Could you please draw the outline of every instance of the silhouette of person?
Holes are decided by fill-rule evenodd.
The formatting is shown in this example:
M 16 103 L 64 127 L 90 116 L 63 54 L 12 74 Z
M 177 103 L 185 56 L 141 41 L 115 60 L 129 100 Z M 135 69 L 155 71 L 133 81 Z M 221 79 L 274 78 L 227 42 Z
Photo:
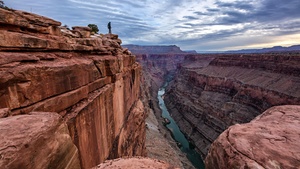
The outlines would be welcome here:
M 111 22 L 109 22 L 107 26 L 109 30 L 109 34 L 113 33 L 111 31 Z

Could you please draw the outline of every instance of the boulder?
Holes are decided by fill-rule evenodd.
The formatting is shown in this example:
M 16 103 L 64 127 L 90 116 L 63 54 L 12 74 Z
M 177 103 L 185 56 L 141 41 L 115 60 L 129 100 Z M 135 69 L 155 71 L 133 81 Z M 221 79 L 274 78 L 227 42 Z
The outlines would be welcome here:
M 81 36 L 79 37 L 85 38 L 89 38 L 91 35 L 91 28 L 87 27 L 79 26 L 75 26 L 71 28 L 74 30 L 72 31 L 76 34 L 78 34 Z
M 0 118 L 0 168 L 5 169 L 18 169 L 22 168 L 43 169 L 49 168 L 64 169 L 80 169 L 80 162 L 78 156 L 78 150 L 71 140 L 67 126 L 59 115 L 55 113 L 41 112 L 37 112 L 26 115 L 22 115 Z
M 290 169 L 298 168 L 300 164 L 300 106 L 289 105 L 285 106 L 272 107 L 264 112 L 264 113 L 257 117 L 249 123 L 245 124 L 238 124 L 230 127 L 221 134 L 213 143 L 205 160 L 206 168 L 208 169 L 231 168 L 257 168 L 262 169 L 266 168 L 271 169 L 279 168 Z

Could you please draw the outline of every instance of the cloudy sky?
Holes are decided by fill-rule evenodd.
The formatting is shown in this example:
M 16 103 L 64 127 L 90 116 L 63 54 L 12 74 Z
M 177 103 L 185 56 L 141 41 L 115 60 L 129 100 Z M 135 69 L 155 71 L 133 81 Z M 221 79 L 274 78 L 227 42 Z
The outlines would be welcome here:
M 111 20 L 113 33 L 118 34 L 124 44 L 153 45 L 170 45 L 174 44 L 179 46 L 184 50 L 208 51 L 240 49 L 270 47 L 279 45 L 288 46 L 300 44 L 300 0 L 142 0 L 138 1 L 128 0 L 23 0 L 4 0 L 6 6 L 16 9 L 24 10 L 46 16 L 62 22 L 62 25 L 75 26 L 85 26 L 91 23 L 99 25 L 100 33 L 107 33 L 107 23 Z

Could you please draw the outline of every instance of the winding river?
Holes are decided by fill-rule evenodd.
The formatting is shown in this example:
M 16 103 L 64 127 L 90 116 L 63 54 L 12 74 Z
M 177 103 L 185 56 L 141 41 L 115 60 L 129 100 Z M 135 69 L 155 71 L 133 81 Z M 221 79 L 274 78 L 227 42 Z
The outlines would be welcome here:
M 190 145 L 190 144 L 181 131 L 173 119 L 170 115 L 166 107 L 163 99 L 162 98 L 163 94 L 164 96 L 166 85 L 167 87 L 168 83 L 166 83 L 159 89 L 158 94 L 159 106 L 162 111 L 162 116 L 170 121 L 170 123 L 165 126 L 172 132 L 173 139 L 180 144 L 180 148 L 182 152 L 184 152 L 187 156 L 187 157 L 194 166 L 195 168 L 200 169 L 205 169 L 203 161 L 201 157 Z

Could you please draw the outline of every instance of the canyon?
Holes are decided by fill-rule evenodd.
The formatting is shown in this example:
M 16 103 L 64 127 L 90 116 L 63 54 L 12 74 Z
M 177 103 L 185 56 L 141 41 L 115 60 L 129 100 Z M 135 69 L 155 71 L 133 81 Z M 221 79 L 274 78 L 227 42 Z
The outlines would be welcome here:
M 158 89 L 162 86 L 164 81 L 170 81 L 164 96 L 165 103 L 172 117 L 197 151 L 202 155 L 203 159 L 207 156 L 211 144 L 215 141 L 213 149 L 214 156 L 208 156 L 206 164 L 206 168 L 225 168 L 229 166 L 235 167 L 236 163 L 232 162 L 232 166 L 225 162 L 227 158 L 223 159 L 222 154 L 231 158 L 230 149 L 228 151 L 225 146 L 220 145 L 224 139 L 220 141 L 217 139 L 228 127 L 237 124 L 247 123 L 254 119 L 269 108 L 278 105 L 300 105 L 300 76 L 299 78 L 300 66 L 299 53 L 295 52 L 287 53 L 243 54 L 195 54 L 170 52 L 165 54 L 161 53 L 151 53 L 151 50 L 145 52 L 146 47 L 143 53 L 136 53 L 137 59 L 142 65 L 147 77 L 151 79 L 152 98 L 151 102 L 157 102 L 156 98 Z M 282 152 L 288 154 L 289 162 L 297 161 L 298 157 L 293 157 L 293 154 Z M 267 147 L 271 149 L 276 149 L 276 144 L 269 145 L 265 143 L 259 145 L 262 147 Z M 235 142 L 242 141 L 238 148 L 243 147 L 242 136 L 236 134 L 237 137 Z M 294 142 L 291 147 L 287 146 L 287 149 L 296 149 L 296 153 L 300 152 Z M 273 131 L 269 125 L 266 131 L 275 135 L 277 131 Z M 163 123 L 160 112 L 155 116 Z M 249 138 L 253 137 L 257 134 L 249 131 Z M 244 162 L 245 158 L 238 158 L 233 160 Z M 282 132 L 288 132 L 288 128 L 281 127 Z M 296 116 L 294 128 L 298 129 Z M 158 46 L 156 48 L 169 48 L 169 46 Z M 274 166 L 285 166 L 283 161 L 279 164 Z M 291 133 L 297 136 L 297 132 L 293 129 Z M 253 168 L 253 165 L 238 165 Z M 171 51 L 168 49 L 159 49 L 158 51 Z M 294 113 L 300 112 L 298 109 L 294 109 Z M 282 126 L 286 125 L 290 122 L 283 122 Z M 275 115 L 273 121 L 279 120 Z M 231 147 L 230 142 L 226 147 Z M 285 135 L 281 135 L 277 137 L 285 137 Z M 261 136 L 256 138 L 258 139 L 265 137 Z M 255 121 L 253 125 L 260 122 Z M 256 157 L 251 157 L 255 161 Z M 215 164 L 220 163 L 224 165 Z
M 299 78 L 300 67 L 299 54 L 285 54 L 237 55 L 196 56 L 190 56 L 186 58 L 173 82 L 168 86 L 165 98 L 166 105 L 183 132 L 191 139 L 197 150 L 201 153 L 204 158 L 207 155 L 210 145 L 222 132 L 230 126 L 239 123 L 245 123 L 250 121 L 267 109 L 273 106 L 282 105 L 300 105 L 300 76 Z
M 167 81 L 166 92 L 162 97 L 169 112 L 196 151 L 205 159 L 206 168 L 248 168 L 292 168 L 299 165 L 299 133 L 300 77 L 300 54 L 296 52 L 284 53 L 249 54 L 197 54 L 193 52 L 185 52 L 175 45 L 165 46 L 155 46 L 121 45 L 122 41 L 116 34 L 92 34 L 90 28 L 77 26 L 71 29 L 60 27 L 61 23 L 52 19 L 23 11 L 0 9 L 0 168 L 81 168 L 85 169 L 94 168 L 194 168 L 184 153 L 180 151 L 180 145 L 173 140 L 171 133 L 166 127 L 158 99 L 158 91 Z

